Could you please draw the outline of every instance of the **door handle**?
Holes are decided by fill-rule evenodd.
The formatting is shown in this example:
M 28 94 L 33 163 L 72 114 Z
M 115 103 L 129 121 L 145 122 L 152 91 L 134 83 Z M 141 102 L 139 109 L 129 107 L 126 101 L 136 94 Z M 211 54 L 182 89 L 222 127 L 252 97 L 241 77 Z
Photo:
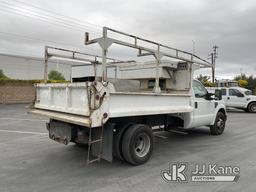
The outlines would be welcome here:
M 228 100 L 230 100 L 230 97 L 227 97 Z
M 197 110 L 198 106 L 198 102 L 195 102 L 195 107 Z

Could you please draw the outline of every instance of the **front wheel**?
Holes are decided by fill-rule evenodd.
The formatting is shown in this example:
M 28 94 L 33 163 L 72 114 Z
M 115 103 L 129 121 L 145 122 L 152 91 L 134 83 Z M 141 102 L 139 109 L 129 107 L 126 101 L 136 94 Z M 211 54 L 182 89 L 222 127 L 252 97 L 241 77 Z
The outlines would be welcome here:
M 215 122 L 214 125 L 210 126 L 210 131 L 212 135 L 221 135 L 224 131 L 226 123 L 226 118 L 225 114 L 221 113 L 223 112 L 218 112 L 216 116 Z
M 248 111 L 252 113 L 256 113 L 256 102 L 252 102 L 254 103 L 250 103 L 248 106 Z
M 129 163 L 133 165 L 139 165 L 144 163 L 148 161 L 150 158 L 152 154 L 153 148 L 153 136 L 152 129 L 149 127 L 145 125 L 139 124 L 134 124 L 128 128 L 123 137 L 122 146 L 122 152 L 125 160 Z

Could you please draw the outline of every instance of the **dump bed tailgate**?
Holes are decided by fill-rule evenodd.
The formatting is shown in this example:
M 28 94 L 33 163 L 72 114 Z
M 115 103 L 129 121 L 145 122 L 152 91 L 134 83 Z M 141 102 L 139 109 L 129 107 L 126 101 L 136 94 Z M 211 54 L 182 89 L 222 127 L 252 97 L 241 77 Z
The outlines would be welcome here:
M 54 84 L 37 84 L 36 87 L 36 98 L 34 107 L 38 109 L 42 109 L 47 110 L 72 114 L 84 116 L 89 116 L 90 114 L 89 106 L 88 95 L 87 83 L 56 83 Z
M 42 109 L 32 109 L 28 112 L 35 115 L 47 116 L 46 117 L 57 120 L 64 122 L 70 123 L 87 127 L 89 127 L 91 126 L 90 119 L 91 118 L 83 116 L 68 114 L 60 112 L 51 111 Z

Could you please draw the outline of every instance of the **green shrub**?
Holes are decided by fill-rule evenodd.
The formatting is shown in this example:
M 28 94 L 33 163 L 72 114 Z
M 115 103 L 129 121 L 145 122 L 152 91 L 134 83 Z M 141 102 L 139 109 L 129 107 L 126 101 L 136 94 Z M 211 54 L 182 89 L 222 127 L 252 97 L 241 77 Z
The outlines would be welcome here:
M 0 69 L 0 79 L 9 79 L 4 73 L 2 69 Z
M 14 85 L 31 85 L 40 83 L 44 83 L 44 80 L 24 80 L 14 79 L 0 78 L 0 85 L 4 85 L 8 84 L 11 85 L 9 84 Z M 69 81 L 57 80 L 48 80 L 47 83 L 69 83 Z
M 15 85 L 27 85 L 31 84 L 31 85 L 36 83 L 40 83 L 44 81 L 40 80 L 24 80 L 14 79 L 0 78 L 0 85 L 10 84 Z
M 50 80 L 65 81 L 65 79 L 63 75 L 59 72 L 54 70 L 50 71 L 50 73 L 48 75 L 48 79 Z

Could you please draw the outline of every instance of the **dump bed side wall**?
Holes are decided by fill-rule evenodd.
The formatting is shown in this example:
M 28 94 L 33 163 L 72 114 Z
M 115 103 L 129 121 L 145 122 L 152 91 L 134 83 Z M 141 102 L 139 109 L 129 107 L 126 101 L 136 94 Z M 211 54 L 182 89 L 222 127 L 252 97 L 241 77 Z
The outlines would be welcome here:
M 142 93 L 114 93 L 110 95 L 110 101 L 109 109 L 110 117 L 117 117 L 134 116 L 151 115 L 164 114 L 183 113 L 192 112 L 193 108 L 191 106 L 191 95 L 187 94 L 165 94 L 157 95 Z

